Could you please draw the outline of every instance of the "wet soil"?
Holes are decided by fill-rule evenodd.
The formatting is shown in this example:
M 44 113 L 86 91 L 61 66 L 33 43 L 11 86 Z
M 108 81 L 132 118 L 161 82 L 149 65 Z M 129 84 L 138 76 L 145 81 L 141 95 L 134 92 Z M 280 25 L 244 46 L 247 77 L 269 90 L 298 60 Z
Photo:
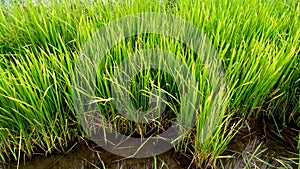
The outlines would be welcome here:
M 293 127 L 289 127 L 277 126 L 272 122 L 268 120 L 264 119 L 256 120 L 248 119 L 231 142 L 230 142 L 222 156 L 226 156 L 231 157 L 221 160 L 219 164 L 219 168 L 232 169 L 255 168 L 261 169 L 274 168 L 281 168 L 296 169 L 300 166 L 297 166 L 299 161 L 299 155 L 297 151 L 297 141 L 296 139 L 300 132 L 300 130 Z
M 232 169 L 255 168 L 263 169 L 272 168 L 283 168 L 294 169 L 298 168 L 299 154 L 297 148 L 297 138 L 300 133 L 299 128 L 291 126 L 287 127 L 277 126 L 271 121 L 264 119 L 255 120 L 253 119 L 247 119 L 239 130 L 235 137 L 231 141 L 222 155 L 221 153 L 222 158 L 218 162 L 218 168 Z M 29 169 L 90 169 L 94 168 L 133 169 L 142 169 L 165 168 L 174 169 L 189 168 L 195 168 L 195 165 L 191 164 L 192 157 L 177 154 L 173 149 L 154 158 L 132 159 L 127 159 L 110 153 L 98 147 L 90 141 L 83 139 L 78 142 L 65 154 L 53 154 L 49 156 L 34 156 L 31 161 L 20 162 L 20 168 Z M 4 169 L 17 168 L 17 163 L 15 162 L 10 164 L 0 165 L 0 169 Z
M 64 154 L 51 155 L 47 157 L 43 156 L 36 156 L 31 160 L 27 162 L 20 162 L 20 169 L 93 169 L 98 168 L 121 169 L 146 169 L 159 168 L 180 169 L 187 168 L 189 163 L 186 161 L 190 161 L 184 157 L 180 156 L 175 153 L 173 149 L 160 155 L 155 158 L 151 158 L 135 159 L 134 158 L 128 159 L 112 154 L 102 149 L 96 148 L 93 147 L 93 144 L 83 141 L 79 142 L 74 144 L 76 144 L 68 153 Z M 4 169 L 17 168 L 17 163 L 15 162 L 8 165 L 0 165 L 0 169 Z

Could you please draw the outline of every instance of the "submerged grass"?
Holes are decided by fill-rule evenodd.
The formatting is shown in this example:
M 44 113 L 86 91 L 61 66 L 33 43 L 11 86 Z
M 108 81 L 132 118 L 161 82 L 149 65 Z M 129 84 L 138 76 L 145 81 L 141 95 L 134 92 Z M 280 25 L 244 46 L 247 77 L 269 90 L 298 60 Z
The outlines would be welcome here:
M 29 1 L 24 4 L 0 4 L 0 11 L 0 152 L 0 156 L 3 161 L 15 160 L 38 153 L 46 154 L 56 151 L 64 151 L 70 141 L 79 136 L 85 135 L 77 121 L 72 98 L 72 84 L 71 79 L 75 62 L 83 45 L 97 30 L 111 21 L 124 16 L 140 12 L 154 12 L 171 13 L 192 23 L 206 34 L 217 51 L 225 70 L 225 76 L 228 87 L 222 120 L 210 138 L 204 142 L 201 141 L 201 127 L 206 116 L 210 109 L 212 91 L 209 87 L 207 70 L 201 66 L 200 59 L 185 45 L 172 38 L 146 34 L 126 39 L 116 46 L 108 53 L 106 62 L 104 67 L 98 71 L 96 92 L 100 99 L 104 99 L 107 104 L 99 104 L 100 108 L 107 111 L 106 117 L 118 131 L 143 137 L 152 132 L 146 124 L 135 124 L 120 117 L 114 106 L 110 93 L 111 77 L 114 66 L 119 64 L 122 60 L 134 52 L 141 49 L 157 47 L 168 50 L 185 60 L 199 82 L 202 103 L 198 112 L 195 127 L 188 136 L 175 149 L 184 153 L 191 152 L 194 156 L 193 160 L 198 167 L 215 167 L 227 145 L 238 130 L 241 122 L 233 123 L 235 117 L 257 117 L 266 116 L 274 119 L 274 123 L 286 124 L 293 123 L 300 127 L 300 71 L 299 67 L 300 59 L 299 41 L 300 37 L 300 3 L 296 0 L 287 1 L 283 0 L 270 1 L 266 0 L 249 0 L 241 1 L 235 0 L 171 1 L 164 1 L 160 3 L 153 1 L 130 1 L 122 3 L 102 3 L 102 1 L 70 1 L 53 2 L 46 4 L 37 1 L 37 5 Z M 162 117 L 150 124 L 151 128 L 163 131 L 178 113 L 179 98 L 177 85 L 167 73 L 155 70 L 147 70 L 140 73 L 132 84 L 131 92 L 132 100 L 136 107 L 146 110 L 149 105 L 149 92 L 156 88 L 166 91 L 169 112 L 166 117 Z

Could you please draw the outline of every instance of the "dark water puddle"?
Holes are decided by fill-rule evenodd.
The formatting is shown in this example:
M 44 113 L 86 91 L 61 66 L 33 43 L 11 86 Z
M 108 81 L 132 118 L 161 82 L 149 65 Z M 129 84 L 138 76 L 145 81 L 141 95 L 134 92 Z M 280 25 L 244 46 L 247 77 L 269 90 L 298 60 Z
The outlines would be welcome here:
M 129 159 L 125 159 L 122 157 L 117 156 L 101 149 L 97 150 L 92 148 L 83 142 L 76 144 L 71 151 L 66 154 L 55 155 L 51 155 L 47 157 L 43 156 L 37 156 L 28 162 L 20 163 L 20 168 L 23 169 L 93 169 L 98 168 L 129 169 L 150 169 L 157 168 L 176 169 L 187 168 L 186 163 L 187 159 L 180 157 L 172 150 L 157 156 L 156 158 L 152 157 L 153 158 L 135 159 L 133 158 Z M 17 168 L 17 163 L 11 163 L 13 164 L 0 166 L 0 169 L 4 169 Z
M 281 129 L 277 126 L 271 125 L 272 123 L 264 121 L 257 121 L 249 120 L 239 131 L 233 140 L 228 144 L 226 151 L 221 155 L 226 156 L 231 156 L 231 158 L 224 158 L 219 164 L 220 168 L 232 169 L 255 168 L 261 169 L 274 168 L 283 168 L 294 169 L 298 168 L 299 156 L 297 149 L 297 140 L 295 139 L 299 134 L 299 130 L 295 129 L 291 127 L 280 127 Z

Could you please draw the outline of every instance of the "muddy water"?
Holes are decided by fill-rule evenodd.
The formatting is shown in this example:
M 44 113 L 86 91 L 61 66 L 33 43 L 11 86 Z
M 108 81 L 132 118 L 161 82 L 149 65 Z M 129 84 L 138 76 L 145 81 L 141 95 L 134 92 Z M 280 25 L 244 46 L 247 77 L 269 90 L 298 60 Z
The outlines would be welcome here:
M 288 152 L 286 146 L 280 146 L 277 141 L 271 140 L 267 141 L 261 138 L 257 137 L 250 140 L 246 140 L 244 139 L 235 143 L 228 147 L 227 154 L 225 155 L 230 155 L 233 157 L 223 160 L 223 167 L 227 169 L 232 169 L 255 168 L 264 169 L 271 168 L 279 168 L 296 169 L 297 167 L 298 158 L 296 154 L 292 154 L 292 152 Z
M 219 164 L 219 168 L 231 169 L 256 168 L 260 169 L 275 168 L 292 169 L 296 169 L 300 166 L 298 166 L 299 156 L 297 150 L 297 141 L 293 138 L 296 138 L 299 134 L 299 130 L 297 129 L 287 127 L 279 129 L 280 131 L 279 133 L 275 126 L 269 125 L 265 125 L 266 121 L 259 121 L 251 122 L 250 127 L 249 124 L 242 127 L 238 133 L 235 137 L 229 144 L 226 150 L 222 155 L 225 156 L 232 157 L 221 160 Z
M 97 168 L 130 169 L 143 169 L 164 168 L 175 169 L 188 168 L 190 161 L 188 158 L 181 158 L 171 150 L 156 157 L 156 163 L 154 158 L 138 159 L 122 159 L 122 157 L 117 156 L 103 150 L 95 150 L 83 142 L 77 144 L 71 151 L 64 155 L 60 154 L 46 157 L 42 156 L 36 156 L 31 161 L 24 163 L 20 162 L 20 168 L 29 169 L 93 169 Z M 280 168 L 297 169 L 297 161 L 299 158 L 296 154 L 292 154 L 294 148 L 283 142 L 271 137 L 267 138 L 258 131 L 254 130 L 243 132 L 246 128 L 237 134 L 237 135 L 231 142 L 222 156 L 232 156 L 232 158 L 227 158 L 220 161 L 217 168 L 233 169 L 254 168 L 264 169 L 271 168 Z M 11 163 L 13 164 L 0 166 L 0 169 L 16 168 L 17 163 Z M 195 168 L 194 166 L 190 168 Z
M 218 161 L 218 168 L 232 169 L 255 168 L 263 169 L 272 168 L 281 168 L 296 169 L 299 160 L 299 156 L 297 152 L 297 142 L 294 138 L 300 134 L 299 129 L 291 128 L 288 127 L 279 129 L 270 125 L 266 125 L 267 122 L 248 121 L 239 131 L 235 137 L 231 141 L 222 155 L 224 158 Z M 189 164 L 191 160 L 185 157 L 181 157 L 172 150 L 160 155 L 155 158 L 135 159 L 126 159 L 112 154 L 101 149 L 93 148 L 92 144 L 82 141 L 76 144 L 67 154 L 59 154 L 46 157 L 42 156 L 36 156 L 27 163 L 20 162 L 20 168 L 29 169 L 90 169 L 94 168 L 133 169 L 142 169 L 165 168 L 174 169 L 187 168 L 191 166 L 195 167 Z M 2 165 L 0 160 L 0 169 L 16 168 L 17 163 L 13 163 L 9 165 Z
M 125 159 L 121 157 L 112 154 L 103 150 L 95 150 L 91 151 L 92 148 L 88 146 L 84 143 L 78 143 L 71 151 L 64 155 L 53 155 L 46 157 L 42 156 L 38 156 L 34 157 L 31 161 L 25 163 L 21 162 L 20 164 L 20 168 L 25 169 L 85 169 L 106 168 L 121 169 L 119 168 L 128 169 L 142 169 L 163 168 L 177 169 L 186 168 L 184 165 L 180 164 L 182 160 L 177 158 L 174 154 L 174 150 L 171 150 L 156 157 L 156 159 L 152 158 L 138 159 Z M 13 164 L 0 166 L 1 169 L 17 168 L 17 163 L 11 163 Z

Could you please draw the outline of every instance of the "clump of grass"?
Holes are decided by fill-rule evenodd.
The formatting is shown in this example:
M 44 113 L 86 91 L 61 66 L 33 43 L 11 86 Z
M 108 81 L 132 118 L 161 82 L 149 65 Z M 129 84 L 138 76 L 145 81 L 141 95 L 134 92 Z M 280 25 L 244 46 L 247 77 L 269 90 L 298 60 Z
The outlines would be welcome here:
M 178 6 L 182 9 L 186 10 L 180 10 L 178 15 L 192 21 L 206 32 L 217 49 L 225 68 L 230 94 L 227 112 L 233 112 L 239 116 L 261 116 L 261 114 L 279 117 L 286 123 L 293 119 L 285 120 L 289 117 L 294 117 L 295 122 L 299 122 L 299 110 L 297 104 L 297 98 L 299 98 L 295 92 L 299 84 L 294 84 L 298 78 L 299 48 L 299 12 L 299 2 L 294 1 L 287 4 L 283 1 L 203 1 L 195 3 L 187 3 L 179 1 Z M 197 159 L 204 159 L 199 162 L 201 167 L 203 160 L 208 158 L 203 155 Z M 211 147 L 203 150 L 219 151 Z M 286 111 L 289 107 L 291 111 Z M 189 8 L 190 12 L 186 12 Z
M 195 54 L 188 47 L 174 39 L 155 35 L 139 35 L 121 42 L 108 53 L 106 62 L 111 65 L 98 70 L 96 93 L 100 97 L 108 100 L 111 96 L 110 91 L 112 68 L 133 52 L 143 48 L 159 47 L 175 53 L 186 61 L 199 82 L 199 90 L 202 102 L 197 115 L 195 128 L 175 149 L 184 152 L 192 151 L 195 156 L 194 161 L 200 167 L 216 166 L 216 162 L 236 132 L 239 123 L 232 126 L 231 120 L 235 116 L 258 116 L 262 113 L 286 124 L 291 120 L 299 124 L 300 101 L 299 96 L 299 70 L 300 6 L 298 0 L 292 0 L 288 3 L 284 0 L 269 1 L 205 0 L 196 2 L 191 0 L 166 2 L 160 3 L 152 1 L 134 1 L 126 3 L 109 3 L 103 4 L 101 0 L 97 1 L 78 1 L 52 1 L 48 4 L 26 2 L 22 4 L 0 5 L 0 132 L 0 158 L 5 161 L 11 159 L 18 160 L 21 154 L 31 156 L 35 153 L 50 153 L 56 150 L 62 151 L 74 137 L 85 135 L 77 121 L 72 98 L 72 84 L 71 80 L 75 63 L 83 44 L 100 28 L 109 22 L 126 15 L 142 12 L 154 12 L 171 13 L 192 23 L 205 32 L 216 49 L 224 67 L 227 86 L 226 100 L 220 121 L 209 139 L 203 142 L 201 132 L 204 117 L 212 109 L 210 97 L 212 92 L 209 86 L 207 70 L 198 65 L 202 58 L 195 58 Z M 150 82 L 155 81 L 157 88 L 163 88 L 164 85 L 169 84 L 165 89 L 169 96 L 169 107 L 175 115 L 180 103 L 175 100 L 180 98 L 176 84 L 169 75 L 160 71 L 156 72 L 146 70 L 137 76 L 132 83 L 131 93 L 136 107 L 146 109 L 149 101 L 149 92 L 153 89 Z M 105 106 L 98 104 L 100 108 L 107 111 L 107 118 L 112 120 L 113 125 L 117 129 L 120 123 L 126 124 L 121 130 L 126 133 L 144 135 L 149 131 L 144 124 L 135 126 L 122 118 L 118 121 L 115 117 L 120 117 L 111 99 Z M 171 120 L 161 119 L 154 123 L 155 128 L 161 123 L 173 122 Z M 139 91 L 144 91 L 143 96 Z M 163 83 L 158 83 L 163 79 Z

